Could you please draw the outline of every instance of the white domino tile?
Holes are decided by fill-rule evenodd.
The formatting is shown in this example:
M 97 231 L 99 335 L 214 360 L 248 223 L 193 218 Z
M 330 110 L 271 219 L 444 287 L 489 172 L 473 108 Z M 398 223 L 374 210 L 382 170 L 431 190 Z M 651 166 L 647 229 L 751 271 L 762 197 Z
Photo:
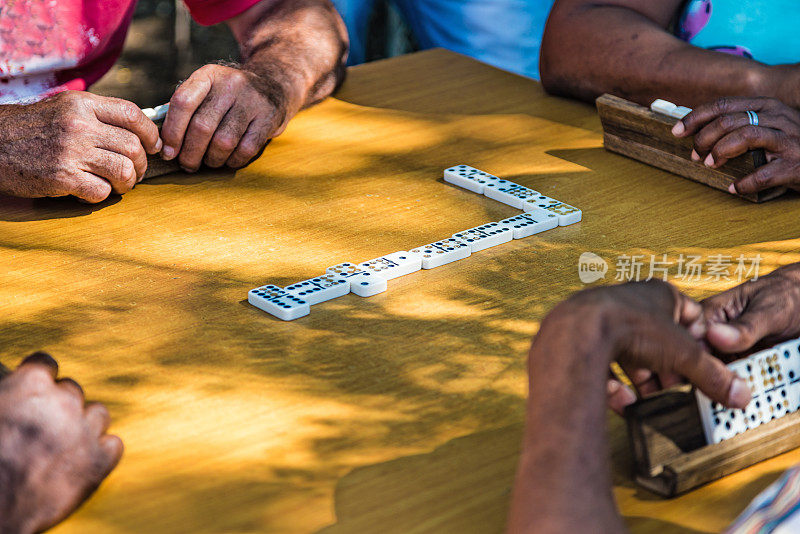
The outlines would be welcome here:
M 364 262 L 358 265 L 359 269 L 377 274 L 388 280 L 413 273 L 422 269 L 422 258 L 420 254 L 409 252 L 411 251 L 400 251 L 385 256 Z
M 423 269 L 432 269 L 456 261 L 467 258 L 471 255 L 471 249 L 469 245 L 460 240 L 453 238 L 441 241 L 413 249 L 410 252 L 421 255 Z
M 487 186 L 484 191 L 484 195 L 488 197 L 518 209 L 522 209 L 523 202 L 538 197 L 540 192 L 515 184 L 512 185 L 496 186 Z
M 514 239 L 522 239 L 541 232 L 558 227 L 558 218 L 555 214 L 551 213 L 542 214 L 538 213 L 524 213 L 520 215 L 499 221 L 502 224 L 509 226 L 513 229 L 513 235 Z
M 328 274 L 300 282 L 287 286 L 285 289 L 288 293 L 305 301 L 312 305 L 343 296 L 350 292 L 350 283 L 347 277 L 337 274 Z
M 325 271 L 330 274 L 343 276 L 347 278 L 350 284 L 350 292 L 362 297 L 369 297 L 384 292 L 388 289 L 387 279 L 377 274 L 363 270 L 353 263 L 347 262 L 330 267 Z
M 668 101 L 660 99 L 657 99 L 651 103 L 650 109 L 654 112 L 669 116 L 677 107 L 676 105 Z
M 310 305 L 304 300 L 291 295 L 283 289 L 277 286 L 271 285 L 266 285 L 261 287 L 253 289 L 248 292 L 248 302 L 254 306 L 264 311 L 285 321 L 293 320 L 310 314 Z
M 447 182 L 479 194 L 483 194 L 486 185 L 499 180 L 499 178 L 486 172 L 464 164 L 454 166 L 444 170 L 443 179 Z
M 672 117 L 678 119 L 682 119 L 692 111 L 692 109 L 687 107 L 681 106 L 676 106 L 668 115 Z
M 509 225 L 494 222 L 454 234 L 452 237 L 469 244 L 472 253 L 473 253 L 511 241 L 514 235 L 514 229 Z
M 350 277 L 350 289 L 352 293 L 362 297 L 370 297 L 386 291 L 388 288 L 388 283 L 386 279 L 377 274 L 369 272 L 356 273 Z
M 164 119 L 166 115 L 169 108 L 169 103 L 152 108 L 146 108 L 142 109 L 142 111 L 146 117 L 153 121 L 156 121 Z
M 712 403 L 703 393 L 696 392 L 698 407 L 705 435 L 709 443 L 718 443 L 746 430 L 754 429 L 800 409 L 800 340 L 793 340 L 733 362 L 727 366 L 745 380 L 750 389 L 752 400 L 744 410 L 730 410 L 717 403 Z
M 549 212 L 556 215 L 559 221 L 559 226 L 565 226 L 579 222 L 582 218 L 582 211 L 579 209 L 557 200 L 541 194 L 524 201 L 522 207 L 523 211 L 532 213 L 536 213 L 543 216 Z

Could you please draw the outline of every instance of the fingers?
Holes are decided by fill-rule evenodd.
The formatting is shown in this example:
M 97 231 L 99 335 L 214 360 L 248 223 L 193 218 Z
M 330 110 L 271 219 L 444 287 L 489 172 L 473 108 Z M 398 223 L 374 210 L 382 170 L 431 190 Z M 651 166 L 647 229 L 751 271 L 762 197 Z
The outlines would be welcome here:
M 720 116 L 704 127 L 696 135 L 694 141 L 695 154 L 699 160 L 699 154 L 708 154 L 719 141 L 728 134 L 737 130 L 750 126 L 750 118 L 745 112 Z M 781 131 L 785 133 L 794 133 L 798 132 L 798 126 L 783 115 L 768 113 L 764 113 L 759 116 L 759 127 Z
M 112 192 L 112 186 L 109 182 L 97 175 L 87 172 L 79 172 L 70 183 L 68 193 L 88 203 L 99 203 L 106 199 Z
M 54 358 L 47 353 L 39 351 L 32 354 L 25 358 L 19 365 L 18 369 L 28 366 L 35 366 L 44 370 L 55 379 L 58 373 L 58 364 Z
M 104 97 L 106 98 L 99 98 L 94 108 L 97 119 L 103 123 L 125 129 L 135 134 L 146 151 L 151 154 L 155 154 L 161 150 L 162 144 L 157 126 L 151 120 L 146 117 L 139 107 L 132 103 L 121 99 Z
M 162 155 L 164 159 L 170 160 L 176 157 L 181 151 L 186 131 L 192 118 L 211 90 L 212 86 L 212 79 L 202 68 L 192 74 L 175 92 L 171 98 L 169 110 L 162 126 L 161 133 L 164 144 Z
M 100 449 L 104 454 L 106 462 L 102 471 L 102 478 L 105 478 L 118 464 L 124 452 L 124 448 L 122 440 L 118 437 L 114 435 L 102 435 L 98 441 Z
M 266 145 L 270 143 L 268 124 L 262 121 L 254 120 L 250 124 L 235 150 L 228 160 L 228 166 L 235 169 L 244 167 L 260 154 Z
M 712 103 L 701 105 L 695 108 L 681 120 L 677 122 L 673 130 L 673 134 L 679 137 L 686 137 L 695 134 L 708 124 L 720 116 L 741 113 L 748 111 L 780 111 L 784 105 L 775 99 L 756 97 L 758 98 L 722 98 Z
M 179 157 L 179 162 L 184 169 L 193 172 L 199 168 L 212 140 L 222 120 L 231 108 L 234 102 L 235 96 L 218 90 L 213 90 L 197 110 L 188 125 Z M 231 132 L 226 132 L 225 137 L 229 136 Z
M 56 380 L 57 386 L 63 391 L 79 402 L 82 407 L 85 400 L 83 388 L 72 378 L 67 377 Z
M 753 149 L 762 148 L 771 152 L 780 153 L 787 147 L 787 136 L 782 132 L 769 128 L 748 125 L 729 133 L 716 142 L 705 161 L 705 165 L 714 168 L 720 167 L 728 161 Z
M 637 395 L 628 386 L 615 379 L 609 379 L 607 383 L 607 404 L 613 411 L 619 415 L 624 415 L 625 408 L 637 401 Z
M 800 170 L 797 163 L 787 159 L 776 159 L 771 162 L 756 169 L 756 171 L 733 183 L 729 188 L 729 192 L 741 194 L 752 194 L 767 189 L 780 186 L 796 184 L 800 179 Z
M 248 120 L 247 111 L 241 106 L 234 105 L 224 116 L 212 138 L 207 149 L 204 161 L 207 165 L 213 168 L 218 168 L 225 164 L 233 152 L 237 147 L 241 139 L 246 132 L 250 121 Z
M 659 373 L 680 375 L 688 380 L 711 399 L 728 407 L 743 408 L 750 402 L 750 391 L 742 379 L 725 366 L 723 362 L 709 354 L 680 326 L 643 320 L 634 325 L 635 333 L 622 348 L 621 356 L 637 367 L 647 368 Z
M 83 170 L 88 173 L 99 177 L 108 182 L 112 191 L 118 194 L 124 194 L 131 190 L 137 182 L 138 178 L 137 171 L 135 165 L 131 159 L 119 153 L 103 149 L 96 149 L 91 152 L 91 156 L 86 159 Z
M 111 421 L 109 412 L 103 404 L 97 403 L 87 403 L 85 410 L 85 420 L 93 436 L 99 437 L 106 433 L 110 425 Z

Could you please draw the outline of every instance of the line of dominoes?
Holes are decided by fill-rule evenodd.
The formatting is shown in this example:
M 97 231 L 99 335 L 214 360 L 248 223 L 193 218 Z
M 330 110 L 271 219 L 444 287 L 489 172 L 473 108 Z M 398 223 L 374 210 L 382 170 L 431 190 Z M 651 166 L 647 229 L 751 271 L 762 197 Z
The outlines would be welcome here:
M 727 409 L 720 404 L 713 402 L 701 392 L 696 392 L 698 407 L 707 441 L 711 444 L 718 443 L 766 423 L 785 416 L 800 409 L 800 338 L 776 345 L 776 346 L 731 363 L 727 366 L 746 381 L 751 390 L 752 400 L 744 410 Z
M 327 268 L 326 274 L 281 288 L 274 285 L 262 286 L 248 291 L 249 303 L 283 320 L 289 321 L 308 315 L 313 305 L 352 293 L 362 297 L 369 297 L 387 290 L 389 280 L 424 269 L 432 269 L 466 258 L 479 251 L 561 226 L 577 223 L 583 218 L 581 210 L 518 184 L 500 178 L 466 165 L 458 165 L 444 170 L 444 180 L 453 184 L 523 210 L 523 214 L 486 224 L 457 233 L 448 238 L 406 251 L 401 251 L 360 263 L 343 263 Z

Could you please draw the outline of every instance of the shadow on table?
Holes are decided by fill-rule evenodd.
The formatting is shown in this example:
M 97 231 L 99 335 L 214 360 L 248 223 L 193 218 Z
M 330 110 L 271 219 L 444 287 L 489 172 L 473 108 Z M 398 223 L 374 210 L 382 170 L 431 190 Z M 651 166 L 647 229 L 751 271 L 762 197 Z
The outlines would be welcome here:
M 355 469 L 339 480 L 335 492 L 335 510 L 337 523 L 320 530 L 317 534 L 334 534 L 367 532 L 398 533 L 503 533 L 522 432 L 522 424 L 516 424 L 454 439 L 426 454 L 413 455 L 386 462 Z
M 83 217 L 123 201 L 123 195 L 112 194 L 102 202 L 95 204 L 84 203 L 72 196 L 52 198 L 37 198 L 33 199 L 12 197 L 0 195 L 0 221 L 7 222 L 24 222 Z M 208 182 L 216 182 L 229 180 L 234 176 L 236 171 L 232 169 L 202 169 L 196 173 L 191 174 L 180 171 L 149 179 L 136 186 L 140 187 L 169 184 L 176 185 L 193 185 Z M 135 190 L 126 194 L 135 194 Z

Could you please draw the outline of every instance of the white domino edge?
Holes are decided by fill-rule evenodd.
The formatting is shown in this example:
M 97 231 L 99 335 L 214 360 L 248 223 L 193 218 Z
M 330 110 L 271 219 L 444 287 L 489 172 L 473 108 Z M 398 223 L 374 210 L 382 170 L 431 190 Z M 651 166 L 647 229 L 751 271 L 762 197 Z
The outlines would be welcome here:
M 654 112 L 666 115 L 671 116 L 670 113 L 678 107 L 676 105 L 668 101 L 660 99 L 656 99 L 650 106 L 650 109 Z
M 284 290 L 276 286 L 268 285 L 253 289 L 248 292 L 248 302 L 252 305 L 276 317 L 285 321 L 290 321 L 310 314 L 310 305 L 305 301 L 289 294 Z

